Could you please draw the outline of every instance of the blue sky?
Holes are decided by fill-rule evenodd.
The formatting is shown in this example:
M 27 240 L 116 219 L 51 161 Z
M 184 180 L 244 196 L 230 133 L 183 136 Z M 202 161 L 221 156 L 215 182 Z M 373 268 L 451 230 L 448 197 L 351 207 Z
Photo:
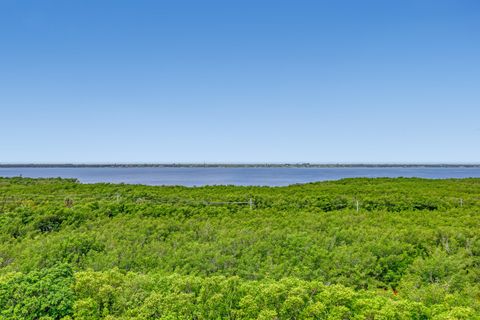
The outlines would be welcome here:
M 320 0 L 220 0 L 123 1 L 119 0 L 35 1 L 2 0 L 0 7 L 0 162 L 347 162 L 480 162 L 480 2 L 475 0 L 324 1 Z

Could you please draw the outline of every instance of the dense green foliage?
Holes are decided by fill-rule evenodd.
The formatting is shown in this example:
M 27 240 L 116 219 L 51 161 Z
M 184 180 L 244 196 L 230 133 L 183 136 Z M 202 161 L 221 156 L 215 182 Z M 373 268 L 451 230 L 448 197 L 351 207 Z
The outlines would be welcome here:
M 104 184 L 85 185 L 72 180 L 52 179 L 0 178 L 0 319 L 374 319 L 480 319 L 480 179 L 449 180 L 397 179 L 352 179 L 275 188 L 223 186 L 197 187 L 157 187 Z

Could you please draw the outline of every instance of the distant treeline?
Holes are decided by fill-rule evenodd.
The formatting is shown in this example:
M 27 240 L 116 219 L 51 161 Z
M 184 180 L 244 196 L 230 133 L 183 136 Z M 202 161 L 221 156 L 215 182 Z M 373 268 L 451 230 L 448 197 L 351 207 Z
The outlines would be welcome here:
M 50 164 L 46 163 L 16 164 L 0 164 L 0 168 L 140 168 L 159 167 L 170 168 L 174 167 L 199 168 L 263 168 L 281 168 L 285 167 L 300 168 L 480 168 L 480 164 L 393 164 L 366 164 L 362 163 L 354 164 L 327 164 L 305 163 L 251 163 L 244 164 L 240 163 L 236 164 L 222 163 L 149 163 L 151 164 L 125 163 L 87 164 Z

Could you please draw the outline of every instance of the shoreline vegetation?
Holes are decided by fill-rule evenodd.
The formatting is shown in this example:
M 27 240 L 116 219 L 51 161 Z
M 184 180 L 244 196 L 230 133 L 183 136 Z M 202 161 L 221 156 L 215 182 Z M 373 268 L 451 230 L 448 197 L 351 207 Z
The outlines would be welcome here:
M 63 163 L 0 163 L 0 168 L 156 168 L 154 167 L 163 168 L 480 168 L 480 163 L 468 163 L 464 164 L 448 163 L 429 164 L 425 163 L 414 164 L 410 163 L 380 163 L 376 164 L 360 163 L 271 163 L 181 163 L 99 163 L 95 164 L 81 163 L 77 164 Z
M 72 319 L 136 320 L 159 319 L 305 320 L 416 319 L 480 319 L 480 178 L 435 180 L 414 178 L 354 178 L 283 187 L 225 186 L 186 187 L 109 184 L 82 184 L 72 179 L 50 179 L 0 178 L 0 319 Z

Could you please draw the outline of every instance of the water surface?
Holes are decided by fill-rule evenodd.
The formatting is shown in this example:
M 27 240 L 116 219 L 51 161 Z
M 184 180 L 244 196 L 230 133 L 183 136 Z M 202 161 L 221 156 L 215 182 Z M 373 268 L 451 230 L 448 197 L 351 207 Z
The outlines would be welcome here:
M 283 186 L 293 184 L 357 177 L 416 177 L 437 179 L 454 178 L 480 177 L 480 168 L 451 167 L 447 168 L 427 168 L 423 167 L 407 168 L 400 167 L 378 168 L 353 167 L 345 168 L 217 168 L 175 168 L 153 167 L 134 167 L 128 168 L 110 167 L 102 168 L 0 168 L 0 176 L 7 177 L 20 176 L 36 178 L 45 177 L 75 178 L 84 183 L 95 183 L 99 182 L 156 185 L 176 185 L 191 186 L 214 185 L 246 185 Z

